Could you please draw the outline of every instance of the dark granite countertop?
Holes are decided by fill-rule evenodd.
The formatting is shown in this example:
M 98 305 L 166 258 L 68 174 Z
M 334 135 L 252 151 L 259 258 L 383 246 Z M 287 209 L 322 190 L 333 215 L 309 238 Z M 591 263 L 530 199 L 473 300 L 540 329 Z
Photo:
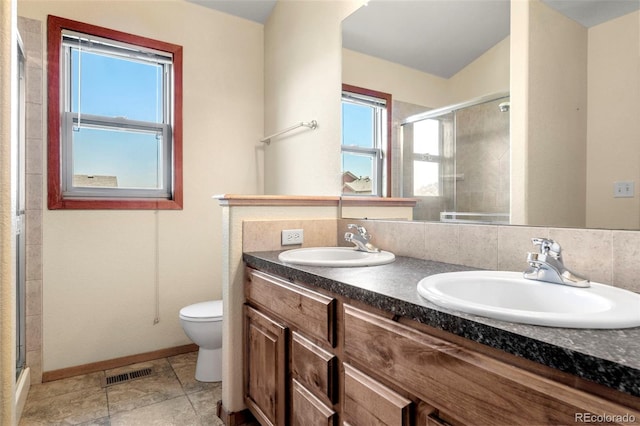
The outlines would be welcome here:
M 423 323 L 506 352 L 618 390 L 640 398 L 640 327 L 614 330 L 552 328 L 500 321 L 446 309 L 433 304 L 422 298 L 417 291 L 417 284 L 423 277 L 438 273 L 478 269 L 463 266 L 399 256 L 392 264 L 368 267 L 344 268 L 315 267 L 284 264 L 278 260 L 279 251 L 244 253 L 244 260 L 249 266 L 318 287 L 349 298 L 363 302 L 373 307 Z

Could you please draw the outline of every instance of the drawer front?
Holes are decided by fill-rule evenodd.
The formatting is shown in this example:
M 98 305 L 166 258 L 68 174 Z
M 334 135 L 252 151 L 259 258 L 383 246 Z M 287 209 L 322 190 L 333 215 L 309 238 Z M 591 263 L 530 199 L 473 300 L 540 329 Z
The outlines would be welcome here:
M 308 426 L 312 425 L 323 426 L 335 426 L 337 416 L 335 411 L 327 406 L 317 398 L 299 382 L 293 378 L 292 383 L 292 426 Z
M 404 426 L 410 424 L 410 411 L 412 402 L 348 364 L 344 363 L 344 417 L 345 423 L 355 426 L 382 425 Z
M 292 341 L 291 370 L 294 377 L 312 392 L 325 398 L 332 404 L 336 402 L 336 375 L 337 357 L 319 347 L 298 333 L 294 331 Z
M 345 305 L 344 312 L 345 343 L 344 351 L 348 358 L 357 360 L 360 365 L 394 383 L 433 406 L 444 411 L 458 422 L 472 424 L 516 425 L 547 424 L 574 424 L 576 413 L 610 414 L 617 415 L 628 413 L 629 409 L 544 378 L 445 341 L 429 336 L 385 318 Z
M 335 299 L 323 295 L 283 280 L 274 276 L 257 271 L 249 270 L 245 287 L 245 295 L 248 300 L 265 308 L 309 335 L 327 342 L 332 348 L 335 344 Z

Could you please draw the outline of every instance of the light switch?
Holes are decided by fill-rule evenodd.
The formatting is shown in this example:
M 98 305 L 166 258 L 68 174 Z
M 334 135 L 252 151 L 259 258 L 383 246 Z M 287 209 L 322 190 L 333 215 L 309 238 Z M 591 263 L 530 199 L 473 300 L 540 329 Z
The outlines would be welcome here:
M 629 198 L 634 197 L 634 181 L 622 181 L 618 182 L 614 182 L 614 198 L 622 198 L 624 197 Z

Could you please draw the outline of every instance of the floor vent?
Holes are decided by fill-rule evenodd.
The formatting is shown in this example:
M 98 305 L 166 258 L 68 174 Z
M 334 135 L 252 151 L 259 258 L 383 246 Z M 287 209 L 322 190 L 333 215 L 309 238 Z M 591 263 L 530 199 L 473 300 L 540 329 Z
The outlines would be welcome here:
M 148 377 L 152 375 L 153 371 L 150 367 L 142 369 L 107 377 L 103 381 L 103 387 L 110 386 L 126 382 L 141 378 Z

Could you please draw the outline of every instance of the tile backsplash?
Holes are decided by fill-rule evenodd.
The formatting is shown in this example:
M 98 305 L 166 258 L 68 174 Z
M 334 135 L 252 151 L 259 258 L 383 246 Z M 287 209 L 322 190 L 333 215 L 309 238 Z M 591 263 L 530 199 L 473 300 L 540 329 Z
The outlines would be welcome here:
M 554 239 L 561 245 L 565 265 L 571 270 L 592 280 L 640 293 L 640 232 L 630 231 L 512 226 L 456 224 L 425 222 L 408 222 L 372 220 L 350 220 L 340 219 L 337 226 L 339 235 L 349 222 L 364 225 L 372 236 L 372 243 L 380 248 L 391 251 L 399 255 L 458 264 L 490 270 L 521 271 L 527 268 L 526 258 L 528 252 L 536 250 L 531 242 L 531 238 L 542 237 Z M 338 237 L 339 244 L 344 245 Z
M 569 269 L 594 281 L 612 285 L 640 293 L 640 232 L 607 230 L 461 224 L 383 220 L 331 219 L 314 220 L 303 219 L 299 220 L 268 220 L 244 221 L 243 226 L 243 252 L 281 250 L 300 247 L 329 246 L 350 246 L 343 238 L 348 223 L 355 223 L 365 226 L 371 235 L 373 244 L 397 255 L 457 264 L 491 270 L 522 271 L 527 268 L 527 253 L 536 249 L 531 242 L 531 238 L 538 237 L 551 238 L 561 244 L 565 264 Z M 304 229 L 304 245 L 282 246 L 280 236 L 282 229 Z

